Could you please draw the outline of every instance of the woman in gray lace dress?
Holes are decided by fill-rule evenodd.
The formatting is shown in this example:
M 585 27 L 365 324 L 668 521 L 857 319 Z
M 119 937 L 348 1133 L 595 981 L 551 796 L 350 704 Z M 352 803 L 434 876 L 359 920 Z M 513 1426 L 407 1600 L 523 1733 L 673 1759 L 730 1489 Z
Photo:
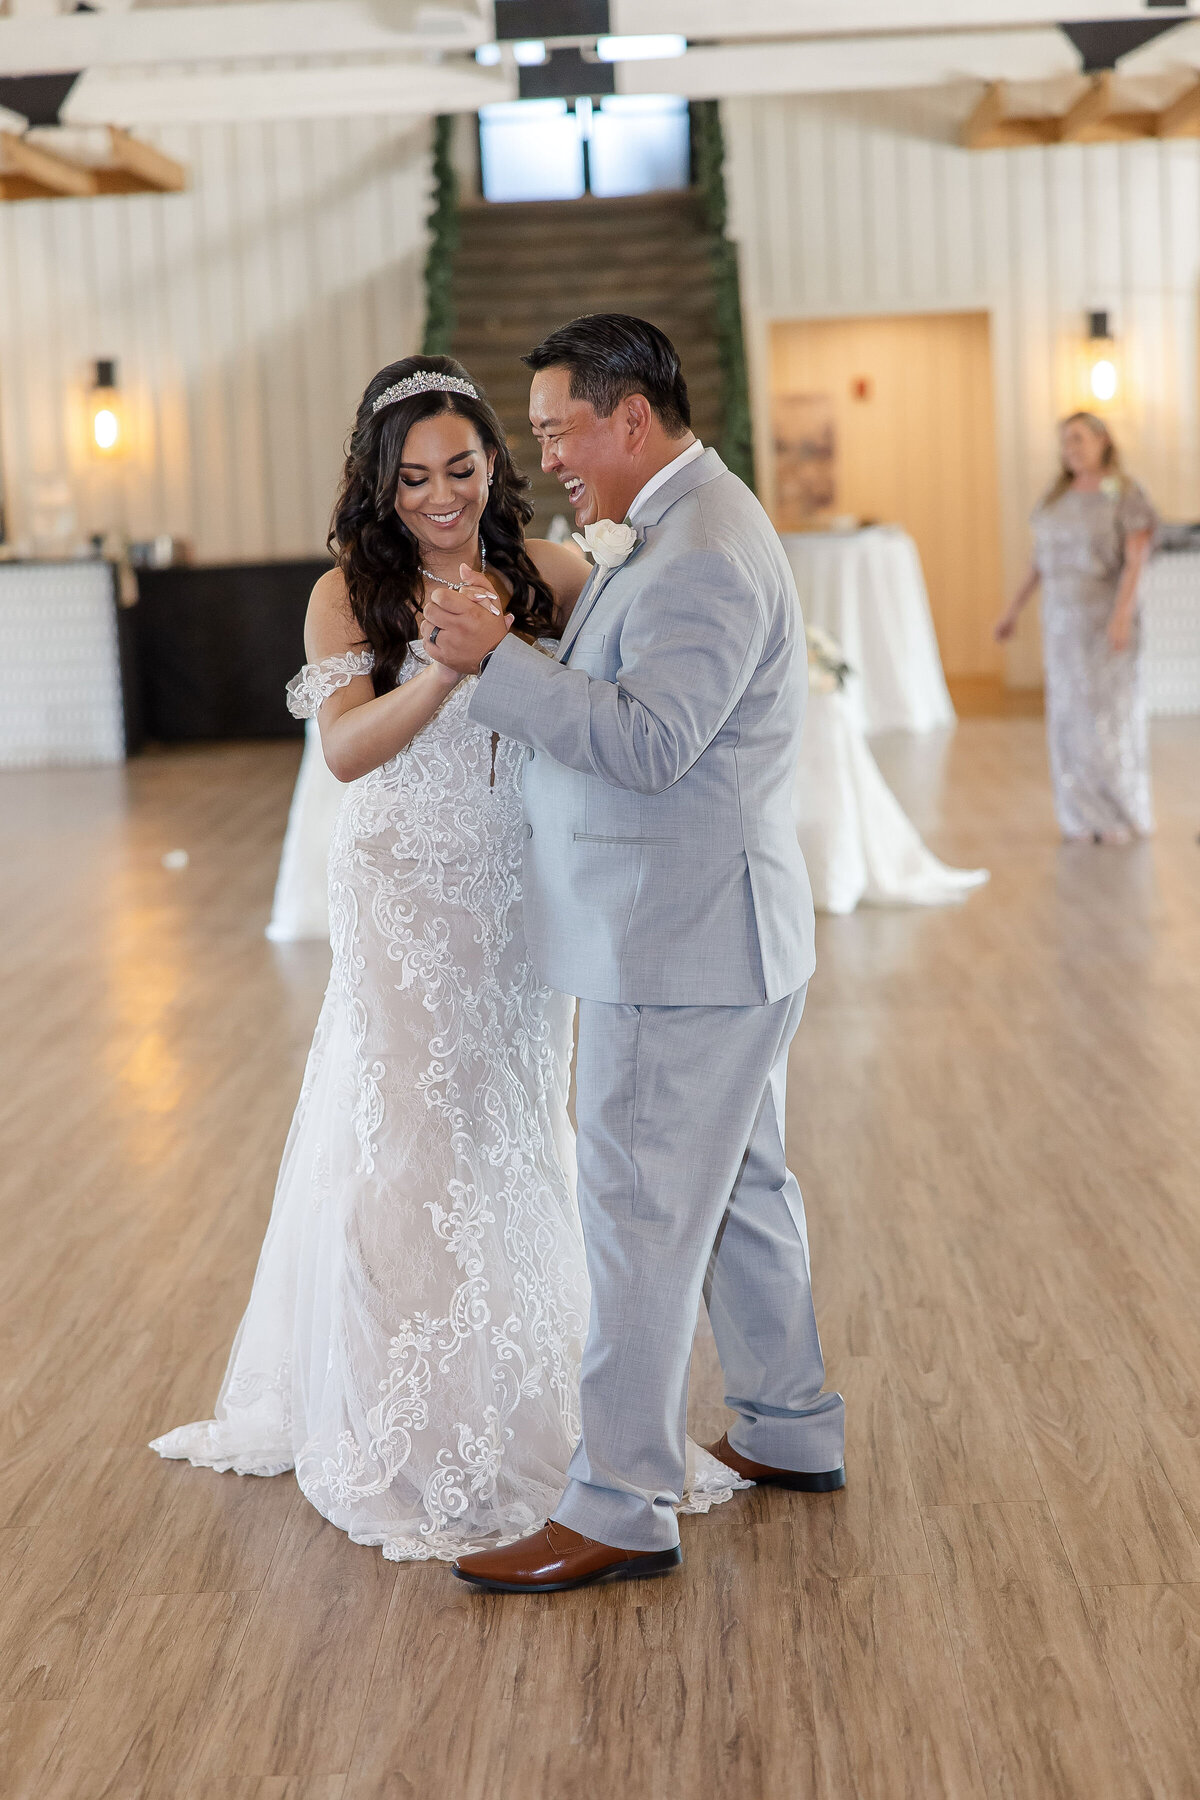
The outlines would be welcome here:
M 1156 527 L 1156 514 L 1144 491 L 1124 473 L 1108 427 L 1098 416 L 1081 411 L 1060 425 L 1061 472 L 1033 513 L 1034 557 L 1027 577 L 995 629 L 1001 642 L 1013 635 L 1020 612 L 1041 582 L 1047 732 L 1056 811 L 1064 839 L 1120 844 L 1153 831 L 1145 709 L 1142 695 L 1138 585 Z

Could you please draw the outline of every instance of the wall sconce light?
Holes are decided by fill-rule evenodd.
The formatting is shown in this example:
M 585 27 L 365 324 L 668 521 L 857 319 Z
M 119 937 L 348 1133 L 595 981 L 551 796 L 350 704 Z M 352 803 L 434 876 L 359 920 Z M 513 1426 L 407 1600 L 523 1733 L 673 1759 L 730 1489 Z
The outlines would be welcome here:
M 124 433 L 120 397 L 117 384 L 117 367 L 115 359 L 99 359 L 95 365 L 95 377 L 89 400 L 92 448 L 100 456 L 109 457 L 120 453 L 124 446 Z
M 1119 384 L 1119 375 L 1116 357 L 1116 347 L 1110 327 L 1109 314 L 1105 309 L 1088 313 L 1088 385 L 1092 399 L 1102 404 L 1110 403 L 1116 396 Z

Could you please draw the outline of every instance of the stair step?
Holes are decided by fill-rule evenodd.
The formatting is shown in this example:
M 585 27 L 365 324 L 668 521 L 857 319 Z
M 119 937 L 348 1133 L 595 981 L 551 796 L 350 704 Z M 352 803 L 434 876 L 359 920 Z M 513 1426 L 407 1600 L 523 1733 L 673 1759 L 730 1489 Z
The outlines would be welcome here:
M 712 252 L 718 240 L 705 228 L 698 228 L 682 220 L 673 223 L 660 222 L 635 231 L 615 227 L 610 230 L 582 227 L 565 221 L 535 232 L 513 231 L 503 234 L 493 231 L 477 233 L 465 228 L 460 230 L 459 250 L 461 255 L 476 261 L 501 252 L 508 258 L 513 248 L 535 252 L 549 248 L 556 256 L 565 255 L 577 260 L 595 259 L 596 245 L 603 245 L 605 255 L 634 257 L 645 254 L 646 250 L 669 246 L 675 254 L 694 247 Z
M 674 341 L 698 337 L 714 327 L 715 308 L 710 296 L 673 297 L 669 305 L 643 295 L 618 295 L 603 291 L 553 297 L 538 309 L 515 301 L 507 305 L 497 296 L 487 306 L 458 307 L 456 337 L 519 354 L 555 327 L 588 313 L 621 313 L 653 322 Z
M 581 314 L 616 311 L 647 318 L 668 334 L 679 350 L 689 388 L 695 431 L 708 444 L 720 440 L 723 380 L 716 346 L 713 254 L 716 240 L 708 229 L 699 195 L 689 191 L 618 199 L 504 204 L 468 203 L 462 209 L 452 292 L 457 316 L 453 351 L 481 384 L 500 417 L 516 462 L 530 480 L 529 497 L 536 508 L 532 533 L 544 533 L 557 513 L 573 518 L 560 485 L 540 471 L 540 453 L 531 436 L 527 415 L 530 375 L 519 357 L 557 326 Z
M 461 205 L 460 218 L 463 231 L 495 230 L 505 234 L 539 224 L 556 225 L 565 220 L 579 220 L 592 230 L 636 227 L 639 221 L 666 218 L 687 218 L 702 226 L 704 221 L 703 201 L 695 189 L 660 190 L 650 194 L 603 198 L 588 194 L 573 200 L 494 202 L 468 198 Z
M 464 321 L 455 332 L 455 344 L 495 359 L 518 358 L 552 330 L 574 318 L 598 309 L 584 305 L 581 311 L 553 304 L 540 313 L 519 315 L 510 320 Z M 634 316 L 647 320 L 666 333 L 682 354 L 685 347 L 711 341 L 709 334 L 714 324 L 712 308 L 698 308 L 690 313 L 679 309 L 651 306 L 641 308 Z
M 523 418 L 527 415 L 531 372 L 518 362 L 511 365 L 500 366 L 483 356 L 472 356 L 456 347 L 458 358 L 484 387 L 492 404 L 501 417 L 515 416 Z M 697 404 L 704 394 L 719 392 L 721 378 L 720 364 L 715 356 L 705 360 L 681 354 L 684 376 L 693 405 Z

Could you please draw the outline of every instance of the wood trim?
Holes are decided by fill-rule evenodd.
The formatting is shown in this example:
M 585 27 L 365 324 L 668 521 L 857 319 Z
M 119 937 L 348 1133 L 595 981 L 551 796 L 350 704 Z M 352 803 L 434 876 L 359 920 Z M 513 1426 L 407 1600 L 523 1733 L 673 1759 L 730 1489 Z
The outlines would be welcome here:
M 0 145 L 11 172 L 26 177 L 46 190 L 49 196 L 89 197 L 99 192 L 95 171 L 62 157 L 10 132 L 0 132 Z
M 1042 688 L 1016 688 L 1008 686 L 1002 675 L 972 675 L 946 676 L 947 686 L 958 717 L 1022 717 L 1041 716 L 1045 708 Z
M 112 171 L 133 179 L 136 186 L 117 188 L 105 184 L 102 191 L 145 191 L 182 192 L 187 186 L 187 172 L 182 165 L 155 148 L 136 139 L 120 128 L 110 124 L 109 131 Z
M 968 149 L 1004 148 L 1053 143 L 1058 139 L 1059 120 L 1053 117 L 1024 118 L 1007 114 L 1007 82 L 997 81 L 988 85 L 963 128 L 962 143 Z

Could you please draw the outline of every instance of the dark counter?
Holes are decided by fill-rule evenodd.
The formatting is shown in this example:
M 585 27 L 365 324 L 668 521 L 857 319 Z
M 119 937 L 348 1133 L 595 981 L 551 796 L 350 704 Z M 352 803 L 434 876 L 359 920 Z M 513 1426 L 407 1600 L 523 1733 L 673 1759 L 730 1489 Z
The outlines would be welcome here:
M 142 720 L 147 737 L 161 741 L 298 736 L 305 728 L 286 711 L 284 687 L 304 662 L 303 623 L 311 586 L 331 566 L 326 558 L 284 562 L 138 570 L 139 603 L 130 611 L 136 633 Z

